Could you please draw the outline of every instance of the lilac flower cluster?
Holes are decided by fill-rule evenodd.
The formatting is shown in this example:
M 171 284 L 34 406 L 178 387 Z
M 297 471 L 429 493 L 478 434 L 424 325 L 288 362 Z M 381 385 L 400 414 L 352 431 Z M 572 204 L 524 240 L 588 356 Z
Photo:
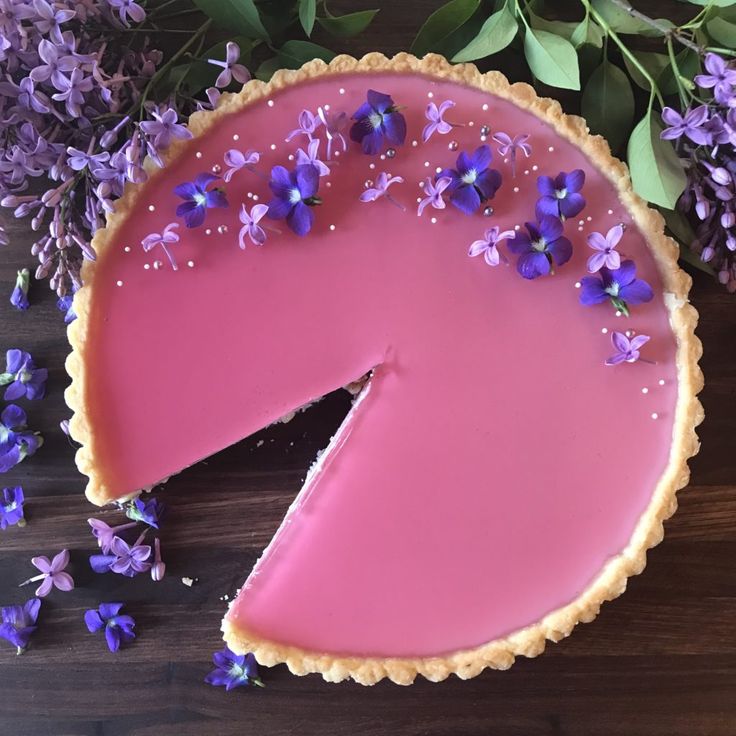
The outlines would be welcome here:
M 162 52 L 151 47 L 143 34 L 126 32 L 130 26 L 147 22 L 144 6 L 129 0 L 0 0 L 0 205 L 12 209 L 15 218 L 30 217 L 32 229 L 40 233 L 31 251 L 39 260 L 35 278 L 49 278 L 50 285 L 61 298 L 79 289 L 82 258 L 95 259 L 90 241 L 128 182 L 140 183 L 148 177 L 143 165 L 147 156 L 155 165 L 162 165 L 161 153 L 174 139 L 192 136 L 180 121 L 196 108 L 213 106 L 217 100 L 217 89 L 208 90 L 209 104 L 179 93 L 155 105 L 148 97 L 167 69 Z M 248 75 L 238 63 L 239 48 L 230 42 L 218 81 L 224 85 Z M 40 194 L 27 193 L 34 178 L 43 178 L 45 186 L 32 188 Z M 8 240 L 0 224 L 0 245 Z M 17 307 L 22 308 L 25 303 L 18 289 Z M 206 25 L 192 35 L 199 37 L 206 31 Z M 117 53 L 108 53 L 113 43 Z
M 661 134 L 662 138 L 675 141 L 677 150 L 687 174 L 687 186 L 678 203 L 678 208 L 697 222 L 696 237 L 689 247 L 716 271 L 719 280 L 730 292 L 736 292 L 736 69 L 715 53 L 708 53 L 705 58 L 705 73 L 696 76 L 694 81 L 702 90 L 712 90 L 712 98 L 681 113 L 669 107 L 663 108 L 662 117 L 667 126 Z

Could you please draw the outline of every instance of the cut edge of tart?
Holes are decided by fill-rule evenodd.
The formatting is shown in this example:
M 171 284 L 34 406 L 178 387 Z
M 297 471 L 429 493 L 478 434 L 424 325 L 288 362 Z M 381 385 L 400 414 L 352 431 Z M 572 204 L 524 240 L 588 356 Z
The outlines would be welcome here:
M 532 625 L 478 647 L 435 657 L 399 658 L 343 656 L 309 651 L 264 639 L 235 624 L 226 617 L 222 626 L 226 643 L 236 652 L 252 651 L 260 663 L 269 666 L 285 662 L 294 674 L 320 673 L 327 681 L 340 681 L 350 677 L 362 684 L 372 684 L 386 677 L 399 684 L 410 684 L 419 673 L 431 681 L 440 681 L 453 673 L 466 680 L 486 668 L 507 669 L 518 655 L 532 657 L 542 653 L 546 640 L 558 641 L 570 634 L 576 623 L 593 621 L 603 602 L 615 598 L 625 590 L 627 578 L 644 570 L 647 550 L 663 539 L 663 522 L 677 509 L 676 492 L 687 484 L 689 477 L 687 462 L 700 448 L 694 428 L 703 420 L 703 409 L 696 396 L 704 384 L 698 362 L 703 349 L 694 333 L 698 313 L 687 301 L 691 278 L 677 266 L 678 246 L 664 234 L 664 219 L 633 192 L 626 166 L 612 156 L 606 140 L 589 134 L 583 118 L 564 114 L 558 101 L 538 96 L 531 86 L 521 83 L 511 84 L 498 72 L 481 73 L 471 64 L 452 65 L 441 56 L 429 55 L 420 60 L 404 52 L 390 59 L 376 52 L 358 59 L 342 55 L 327 64 L 317 59 L 294 71 L 279 70 L 268 84 L 253 79 L 238 94 L 224 94 L 214 111 L 193 113 L 188 126 L 195 137 L 201 135 L 223 117 L 262 99 L 276 91 L 320 76 L 377 72 L 415 73 L 432 76 L 490 93 L 534 114 L 584 153 L 613 187 L 646 240 L 663 282 L 663 297 L 677 345 L 678 393 L 669 462 L 625 549 L 609 561 L 595 579 L 574 601 L 554 611 Z M 87 414 L 87 378 L 83 356 L 88 344 L 92 289 L 96 265 L 94 261 L 84 261 L 82 275 L 84 286 L 75 294 L 74 308 L 78 318 L 67 329 L 72 349 L 65 365 L 72 381 L 64 396 L 73 413 L 70 423 L 70 435 L 81 444 L 76 455 L 77 466 L 89 479 L 85 494 L 96 506 L 121 500 L 111 488 L 95 457 L 95 435 Z M 127 185 L 114 213 L 108 216 L 107 227 L 98 231 L 93 240 L 94 250 L 101 255 L 113 240 L 117 230 L 146 186 Z M 186 141 L 175 141 L 164 155 L 165 164 L 171 163 L 186 146 Z M 157 168 L 148 165 L 149 175 L 156 176 Z

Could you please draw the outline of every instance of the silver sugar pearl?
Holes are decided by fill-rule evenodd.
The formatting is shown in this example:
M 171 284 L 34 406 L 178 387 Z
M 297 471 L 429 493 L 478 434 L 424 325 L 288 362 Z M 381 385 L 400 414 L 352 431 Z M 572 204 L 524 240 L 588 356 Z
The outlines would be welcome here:
M 364 182 L 364 188 L 368 189 L 373 187 L 375 185 L 374 184 L 373 180 L 369 179 L 366 179 Z
M 211 169 L 213 174 L 220 174 L 222 170 L 222 167 L 218 164 L 214 164 Z
M 493 215 L 494 211 L 493 207 L 489 206 L 486 206 L 483 210 L 483 215 L 487 217 L 489 217 Z
M 154 269 L 159 270 L 163 265 L 163 264 L 160 260 L 156 260 L 153 264 Z
M 227 226 L 225 225 L 219 225 L 217 229 L 217 232 L 220 234 L 225 234 L 228 230 Z
M 453 140 L 451 141 L 450 141 L 448 145 L 448 149 L 451 151 L 455 151 L 458 149 L 459 145 L 457 141 Z
M 490 126 L 486 125 L 482 125 L 480 129 L 480 135 L 483 136 L 487 136 L 490 134 L 491 130 Z
M 396 150 L 393 148 L 388 148 L 386 152 L 386 157 L 390 159 L 394 158 L 396 155 Z

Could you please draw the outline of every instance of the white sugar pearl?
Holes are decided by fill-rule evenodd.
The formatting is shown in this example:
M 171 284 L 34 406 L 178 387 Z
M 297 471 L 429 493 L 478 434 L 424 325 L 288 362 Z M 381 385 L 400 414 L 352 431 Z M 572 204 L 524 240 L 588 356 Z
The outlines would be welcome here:
M 193 268 L 195 264 L 193 260 L 189 260 L 187 263 L 187 265 L 189 268 Z
M 155 206 L 152 204 L 148 206 L 148 211 L 153 212 L 155 210 Z
M 430 166 L 430 162 L 429 161 L 425 161 L 424 164 L 425 167 L 429 167 Z
M 198 150 L 195 154 L 195 156 L 197 159 L 201 159 L 203 154 L 199 151 Z
M 125 246 L 124 248 L 124 252 L 128 253 L 132 251 L 131 250 L 130 246 Z
M 535 171 L 537 171 L 539 167 L 537 167 L 539 166 L 535 164 L 532 166 L 532 170 Z
M 665 381 L 664 379 L 660 379 L 658 382 L 658 385 L 663 386 L 665 385 Z
M 339 158 L 341 156 L 341 152 L 339 150 L 335 150 L 334 153 L 335 158 Z
M 617 317 L 621 317 L 622 316 L 622 312 L 618 310 L 615 312 L 615 316 Z
M 601 331 L 603 334 L 607 334 L 608 332 L 608 328 L 604 327 L 601 330 Z
M 517 225 L 514 226 L 514 230 L 517 231 L 519 231 L 521 228 L 521 226 L 517 224 Z
M 412 140 L 412 144 L 411 142 L 412 147 L 417 147 L 418 145 L 418 141 L 416 140 Z
M 428 98 L 433 98 L 434 96 L 433 91 L 432 93 L 431 91 L 427 93 Z
M 334 224 L 331 224 L 329 227 L 329 228 L 331 231 L 335 231 L 336 227 Z
M 589 222 L 593 221 L 592 220 L 592 216 L 587 216 L 586 219 Z
M 271 151 L 272 150 L 276 150 L 277 147 L 275 143 L 274 145 L 273 142 L 270 146 Z
M 345 89 L 344 88 L 340 88 L 339 90 L 339 94 L 342 95 L 346 94 L 345 93 Z
M 630 338 L 632 337 L 634 333 L 633 332 L 632 330 L 626 330 L 625 333 L 626 336 Z
M 474 121 L 469 121 L 468 124 L 469 127 L 473 127 L 474 125 Z
M 554 152 L 554 146 L 549 146 L 548 149 L 549 152 Z
M 420 203 L 422 201 L 421 197 L 417 197 L 416 199 L 417 203 Z
M 575 282 L 574 287 L 578 289 L 581 288 L 581 282 L 577 281 L 579 282 Z
M 118 280 L 117 282 L 116 280 L 116 285 L 119 287 L 123 286 L 123 282 L 122 280 Z
M 295 157 L 294 156 L 293 154 L 289 154 L 288 156 L 288 160 L 291 161 L 293 161 Z
M 578 228 L 577 228 L 579 232 L 582 232 L 584 230 L 583 226 L 578 226 Z
M 437 174 L 441 173 L 442 169 L 442 168 L 438 166 L 435 170 Z
M 274 101 L 270 99 L 269 99 L 267 103 L 267 104 L 269 107 L 273 107 L 274 105 Z
M 145 263 L 144 265 L 144 269 L 147 270 L 151 269 L 150 268 L 150 264 L 149 263 Z
M 649 389 L 647 387 L 643 387 L 641 390 L 642 394 L 648 394 Z
M 326 105 L 323 105 L 324 110 L 329 111 L 330 109 L 330 105 L 328 104 L 324 104 Z
M 485 111 L 487 111 L 489 108 L 488 104 L 486 103 L 485 102 L 482 106 L 482 110 Z
M 327 188 L 331 188 L 332 184 L 332 183 L 328 181 L 325 185 Z
M 374 170 L 375 170 L 376 166 L 375 163 L 370 163 L 369 165 L 369 169 Z
M 436 217 L 432 217 L 430 221 L 432 224 L 436 224 L 437 223 L 437 219 Z
M 205 234 L 207 235 L 211 235 L 212 231 L 210 228 L 206 228 L 205 230 Z
M 159 270 L 163 265 L 163 264 L 160 260 L 156 260 L 155 262 L 154 260 L 153 266 L 155 270 Z
M 232 137 L 234 141 L 238 141 L 239 139 L 239 134 L 236 133 L 235 135 L 234 133 Z
M 651 418 L 654 420 L 658 419 L 658 417 L 659 415 L 655 412 L 651 414 Z
M 513 189 L 514 193 L 518 193 L 520 190 L 518 186 L 514 186 Z
M 257 202 L 259 199 L 259 195 L 255 194 L 253 194 L 253 198 L 252 196 L 253 201 Z
M 530 173 L 530 172 L 528 169 L 524 171 L 524 175 L 529 175 Z
M 608 211 L 607 211 L 609 215 L 613 215 L 613 211 L 612 209 L 608 209 Z

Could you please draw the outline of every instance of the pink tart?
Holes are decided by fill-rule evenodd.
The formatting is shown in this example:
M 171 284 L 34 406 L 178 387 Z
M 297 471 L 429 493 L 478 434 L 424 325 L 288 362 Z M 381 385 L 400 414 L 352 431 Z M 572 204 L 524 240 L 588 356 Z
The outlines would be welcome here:
M 433 680 L 511 666 L 516 655 L 533 656 L 597 614 L 601 603 L 622 593 L 629 575 L 640 573 L 688 476 L 686 460 L 698 450 L 694 428 L 702 418 L 695 310 L 686 302 L 690 279 L 677 267 L 677 246 L 663 235 L 662 219 L 632 192 L 627 171 L 579 118 L 563 115 L 556 101 L 538 98 L 530 87 L 439 58 L 369 55 L 359 61 L 346 57 L 277 74 L 269 84 L 255 82 L 190 120 L 194 139 L 175 143 L 165 165 L 143 185 L 130 187 L 94 244 L 99 258 L 86 264 L 74 307 L 79 319 L 70 326 L 71 432 L 82 445 L 76 463 L 89 478 L 87 496 L 98 505 L 130 497 L 340 387 L 370 376 L 223 620 L 225 639 L 234 651 L 253 651 L 263 665 L 285 662 L 296 673 L 320 672 L 328 680 L 412 682 L 418 673 Z

